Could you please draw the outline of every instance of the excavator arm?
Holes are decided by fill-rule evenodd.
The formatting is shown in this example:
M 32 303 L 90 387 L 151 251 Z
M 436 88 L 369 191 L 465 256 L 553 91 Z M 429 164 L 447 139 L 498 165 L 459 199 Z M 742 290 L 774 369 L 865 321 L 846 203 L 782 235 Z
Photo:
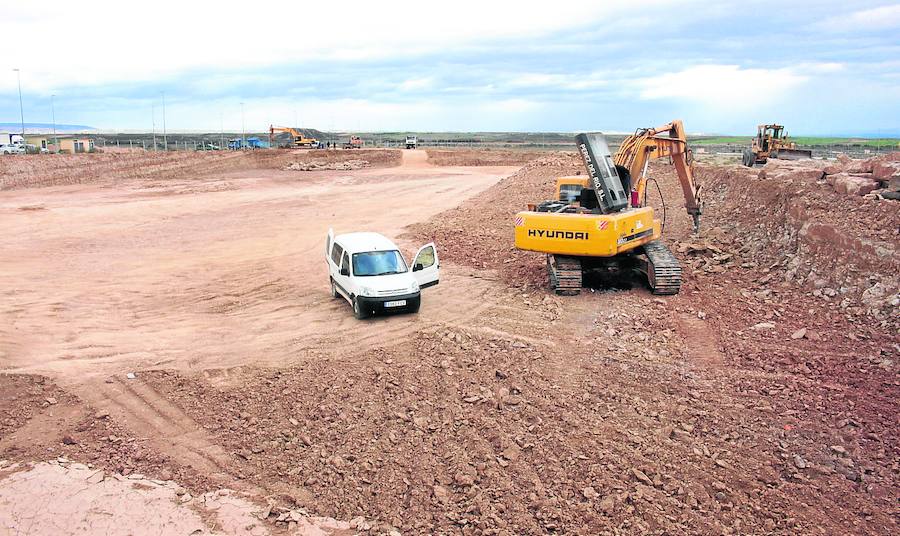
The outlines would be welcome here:
M 701 189 L 694 180 L 693 164 L 683 125 L 679 119 L 660 127 L 643 129 L 624 139 L 614 158 L 615 164 L 629 170 L 633 190 L 636 194 L 635 206 L 642 206 L 644 202 L 647 182 L 647 169 L 651 159 L 670 157 L 675 167 L 685 200 L 685 208 L 693 218 L 693 225 L 695 233 L 699 228 L 699 221 L 702 210 Z

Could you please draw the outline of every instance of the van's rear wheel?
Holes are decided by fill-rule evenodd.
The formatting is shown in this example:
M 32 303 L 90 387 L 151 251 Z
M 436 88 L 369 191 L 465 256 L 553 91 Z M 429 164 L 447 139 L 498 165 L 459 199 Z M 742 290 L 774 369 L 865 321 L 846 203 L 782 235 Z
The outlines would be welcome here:
M 355 318 L 360 319 L 368 318 L 369 314 L 368 310 L 364 309 L 362 305 L 359 301 L 358 298 L 354 297 L 352 303 L 353 311 Z

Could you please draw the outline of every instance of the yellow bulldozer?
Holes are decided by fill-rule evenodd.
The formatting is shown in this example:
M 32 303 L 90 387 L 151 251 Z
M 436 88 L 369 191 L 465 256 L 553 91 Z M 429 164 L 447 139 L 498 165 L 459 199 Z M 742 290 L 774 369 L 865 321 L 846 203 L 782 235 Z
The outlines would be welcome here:
M 808 159 L 812 158 L 812 150 L 798 149 L 796 143 L 790 140 L 784 130 L 785 126 L 774 124 L 758 125 L 758 135 L 751 140 L 751 146 L 743 151 L 742 162 L 745 166 L 752 167 L 756 164 L 765 164 L 769 158 L 791 160 Z
M 694 230 L 698 230 L 701 211 L 700 188 L 694 180 L 692 154 L 688 147 L 682 122 L 677 120 L 660 127 L 640 129 L 624 140 L 613 158 L 603 133 L 580 133 L 574 138 L 587 171 L 586 176 L 560 177 L 557 181 L 555 199 L 527 206 L 529 210 L 518 212 L 515 217 L 515 246 L 519 249 L 546 253 L 550 287 L 559 295 L 575 295 L 580 293 L 586 278 L 592 275 L 613 276 L 635 271 L 645 275 L 653 294 L 677 294 L 681 285 L 681 267 L 677 260 L 660 239 L 663 224 L 647 201 L 648 170 L 649 160 L 668 157 L 674 165 L 686 201 L 685 208 L 693 218 Z

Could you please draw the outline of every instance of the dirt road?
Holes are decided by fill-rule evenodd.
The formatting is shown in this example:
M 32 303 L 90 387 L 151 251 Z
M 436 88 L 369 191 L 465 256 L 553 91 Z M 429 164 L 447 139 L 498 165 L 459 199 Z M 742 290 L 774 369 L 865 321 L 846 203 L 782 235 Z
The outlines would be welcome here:
M 390 340 L 413 325 L 474 314 L 480 289 L 466 278 L 449 277 L 424 303 L 421 316 L 382 319 L 367 323 L 354 322 L 341 303 L 329 299 L 322 247 L 329 226 L 340 232 L 369 229 L 396 237 L 407 223 L 425 219 L 488 187 L 512 168 L 428 168 L 421 157 L 407 166 L 347 173 L 329 172 L 299 174 L 288 172 L 244 173 L 191 183 L 189 191 L 156 191 L 141 181 L 117 189 L 61 188 L 19 191 L 3 196 L 2 270 L 6 284 L 0 319 L 0 365 L 9 371 L 47 374 L 66 383 L 155 367 L 199 370 L 253 364 L 287 365 L 305 356 L 306 349 L 341 350 L 335 344 L 363 348 L 370 342 Z

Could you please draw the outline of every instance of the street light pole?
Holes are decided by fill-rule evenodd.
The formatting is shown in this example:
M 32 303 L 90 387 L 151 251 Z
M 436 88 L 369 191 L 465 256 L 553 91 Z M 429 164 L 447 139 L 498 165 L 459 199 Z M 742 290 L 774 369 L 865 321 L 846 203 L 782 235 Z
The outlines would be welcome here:
M 163 119 L 163 129 L 164 147 L 164 151 L 168 150 L 167 140 L 166 119 L 165 96 L 165 92 L 162 92 L 162 97 Z
M 151 101 L 152 130 L 153 142 L 153 152 L 157 152 L 157 141 L 155 127 L 155 103 Z
M 240 103 L 241 109 L 241 124 L 242 128 L 241 130 L 242 134 L 241 143 L 241 150 L 245 149 L 246 145 L 245 132 L 244 109 L 244 103 L 242 102 Z
M 24 119 L 23 103 L 22 96 L 21 85 L 20 70 L 19 68 L 12 69 L 17 73 L 18 91 L 20 106 L 21 129 L 21 133 L 23 140 L 23 145 L 24 143 L 25 132 Z
M 58 140 L 56 135 L 55 116 L 55 106 L 54 102 L 55 96 L 53 93 L 51 96 L 51 107 L 52 125 L 54 142 L 54 146 L 56 146 L 58 152 Z

